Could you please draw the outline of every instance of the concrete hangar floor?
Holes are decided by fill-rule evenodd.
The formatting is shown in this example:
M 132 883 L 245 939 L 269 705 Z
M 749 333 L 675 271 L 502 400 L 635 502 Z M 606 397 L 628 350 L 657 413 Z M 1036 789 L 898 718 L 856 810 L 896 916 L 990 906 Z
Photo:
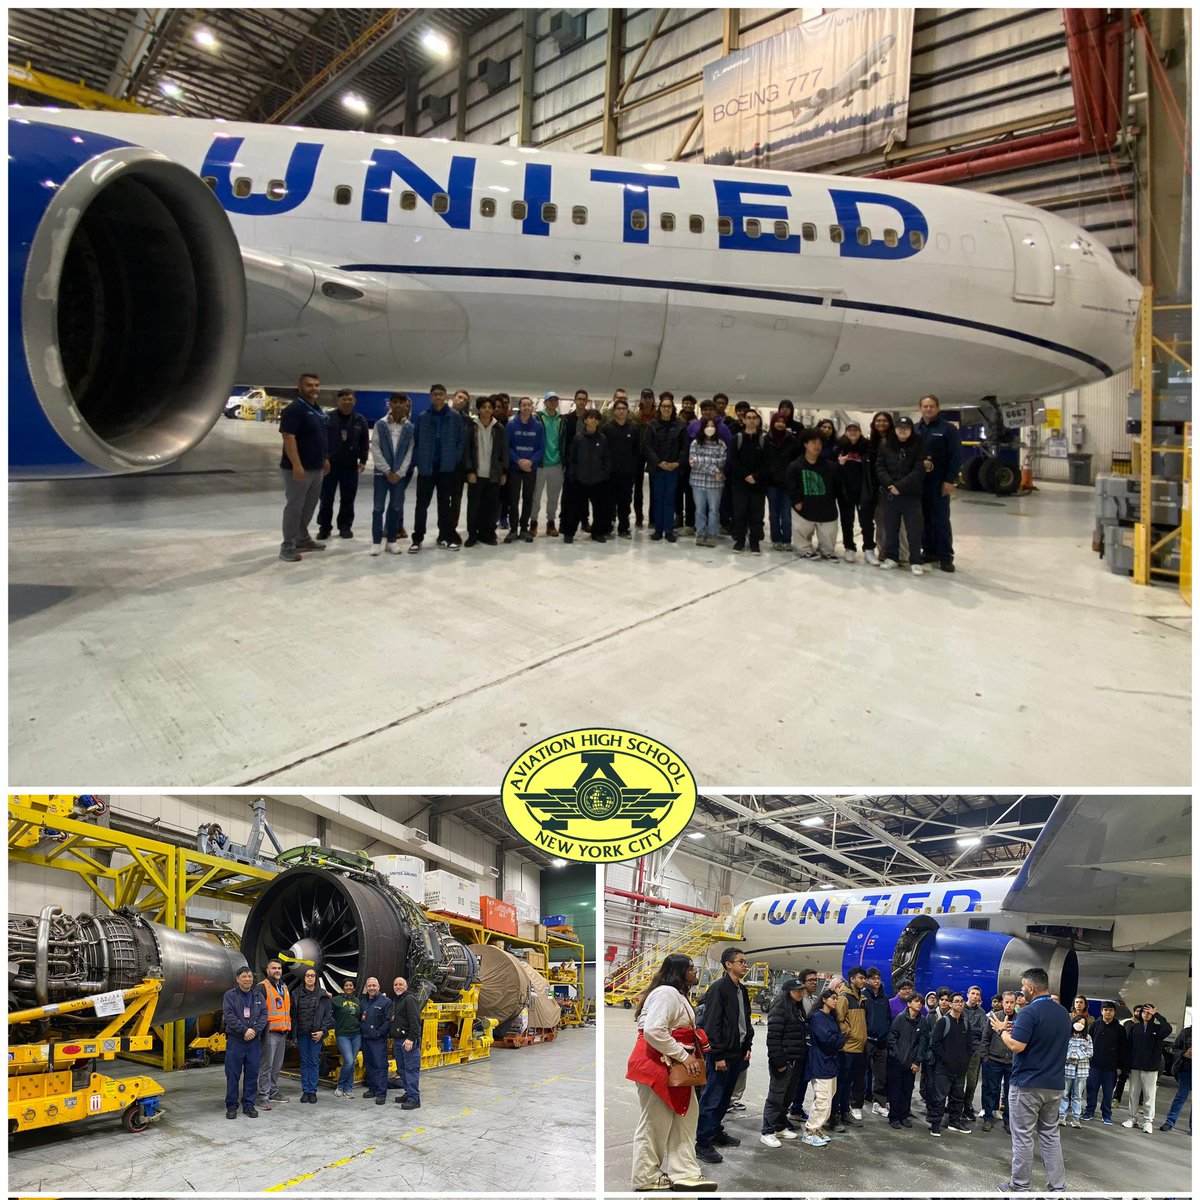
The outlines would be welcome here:
M 63 778 L 103 779 L 130 785 L 286 784 L 378 787 L 402 774 L 405 785 L 493 786 L 520 751 L 551 732 L 595 724 L 649 733 L 680 753 L 705 785 L 1026 786 L 1029 780 L 1070 780 L 1073 787 L 1187 785 L 1190 781 L 1190 612 L 1173 589 L 1139 588 L 1107 571 L 1091 552 L 1092 494 L 1061 484 L 1004 500 L 964 492 L 953 506 L 959 572 L 924 576 L 800 560 L 769 551 L 757 556 L 649 541 L 648 530 L 605 545 L 547 539 L 451 554 L 428 542 L 420 555 L 368 557 L 370 488 L 360 488 L 355 537 L 294 565 L 277 561 L 281 499 L 278 432 L 272 425 L 222 420 L 202 445 L 169 471 L 151 476 L 10 485 L 10 781 L 44 782 L 47 763 Z M 751 713 L 720 739 L 709 731 Z M 415 488 L 410 486 L 405 515 L 411 529 Z
M 1011 1141 L 999 1122 L 986 1134 L 978 1122 L 969 1136 L 930 1137 L 919 1095 L 914 1095 L 913 1128 L 895 1131 L 865 1105 L 862 1127 L 837 1136 L 824 1148 L 809 1148 L 798 1139 L 771 1150 L 758 1142 L 767 1087 L 765 1057 L 757 1053 L 752 1059 L 744 1096 L 746 1110 L 726 1116 L 725 1131 L 741 1139 L 741 1146 L 721 1150 L 725 1160 L 719 1164 L 700 1163 L 703 1175 L 719 1184 L 722 1192 L 756 1195 L 810 1193 L 916 1193 L 929 1197 L 962 1197 L 974 1193 L 996 1195 L 1011 1166 Z M 1182 1122 L 1170 1133 L 1127 1131 L 1119 1124 L 1105 1126 L 1098 1119 L 1078 1129 L 1061 1129 L 1069 1193 L 1094 1193 L 1136 1188 L 1138 1192 L 1183 1196 L 1191 1193 L 1192 1140 Z M 606 1192 L 630 1192 L 633 1133 L 639 1116 L 635 1085 L 625 1080 L 625 1065 L 637 1034 L 632 1011 L 606 1007 L 604 1014 L 604 1178 Z M 1175 1096 L 1175 1082 L 1159 1090 L 1156 1125 L 1161 1123 Z M 1035 1149 L 1032 1195 L 1045 1187 L 1045 1177 Z M 756 1026 L 756 1049 L 765 1035 L 765 1021 Z M 1127 1115 L 1127 1104 L 1117 1116 L 1118 1123 Z
M 292 1101 L 261 1112 L 258 1120 L 224 1118 L 225 1073 L 221 1064 L 165 1074 L 121 1060 L 104 1065 L 112 1075 L 148 1073 L 164 1084 L 163 1115 L 134 1143 L 115 1116 L 10 1138 L 8 1157 L 9 1193 L 65 1196 L 89 1190 L 131 1197 L 155 1193 L 238 1192 L 338 1192 L 367 1198 L 401 1191 L 453 1195 L 478 1192 L 593 1193 L 597 1170 L 595 1080 L 597 1041 L 595 1027 L 563 1029 L 555 1040 L 514 1050 L 495 1048 L 486 1060 L 421 1073 L 421 1108 L 411 1112 L 361 1099 L 362 1086 L 351 1099 L 338 1099 L 322 1084 L 317 1107 L 299 1104 L 299 1078 L 282 1077 L 281 1089 Z

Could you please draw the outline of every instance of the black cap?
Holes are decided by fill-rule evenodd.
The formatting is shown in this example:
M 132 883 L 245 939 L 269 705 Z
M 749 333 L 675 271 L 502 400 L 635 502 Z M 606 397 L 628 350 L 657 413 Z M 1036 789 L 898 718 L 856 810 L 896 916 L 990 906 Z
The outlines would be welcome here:
M 897 419 L 895 423 L 897 427 L 906 426 L 911 429 L 914 428 L 914 424 L 911 418 L 903 416 Z
M 793 990 L 802 990 L 803 985 L 800 979 L 794 976 L 789 976 L 783 980 L 780 986 L 782 992 L 787 992 Z

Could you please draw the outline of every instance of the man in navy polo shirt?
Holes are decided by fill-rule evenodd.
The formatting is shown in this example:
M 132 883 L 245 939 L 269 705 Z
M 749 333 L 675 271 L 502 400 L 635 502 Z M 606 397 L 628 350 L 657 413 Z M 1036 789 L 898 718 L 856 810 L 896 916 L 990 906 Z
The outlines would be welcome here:
M 324 476 L 330 472 L 326 419 L 318 403 L 320 388 L 319 376 L 305 372 L 299 378 L 296 398 L 284 411 L 280 420 L 283 450 L 280 464 L 285 494 L 280 559 L 289 562 L 299 562 L 303 552 L 325 550 L 326 546 L 310 537 L 309 524 L 316 509 Z
M 1071 1019 L 1066 1009 L 1054 1002 L 1049 993 L 1047 972 L 1037 967 L 1022 974 L 1022 992 L 1028 1002 L 1013 1023 L 992 1012 L 987 1019 L 1013 1054 L 1008 1106 L 1013 1148 L 1011 1179 L 999 1185 L 1002 1192 L 1023 1192 L 1030 1191 L 1034 1136 L 1036 1132 L 1050 1191 L 1066 1191 L 1067 1181 L 1059 1134 L 1058 1113 L 1064 1087 L 1067 1047 L 1071 1034 Z

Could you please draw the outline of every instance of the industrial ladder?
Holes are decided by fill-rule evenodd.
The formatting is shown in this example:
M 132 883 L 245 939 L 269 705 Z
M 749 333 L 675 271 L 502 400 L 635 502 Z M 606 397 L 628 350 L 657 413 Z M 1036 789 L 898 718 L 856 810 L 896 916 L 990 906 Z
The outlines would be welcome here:
M 668 954 L 686 954 L 693 957 L 703 953 L 715 941 L 727 936 L 721 934 L 715 922 L 710 919 L 697 919 L 678 931 L 657 942 L 616 966 L 606 979 L 604 992 L 606 1004 L 629 1007 L 643 990 Z

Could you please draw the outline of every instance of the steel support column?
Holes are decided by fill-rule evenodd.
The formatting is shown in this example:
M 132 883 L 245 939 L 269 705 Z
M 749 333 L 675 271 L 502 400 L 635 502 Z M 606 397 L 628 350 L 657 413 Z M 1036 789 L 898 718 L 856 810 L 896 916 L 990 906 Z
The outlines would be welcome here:
M 606 36 L 603 138 L 602 154 L 617 156 L 619 143 L 618 96 L 621 90 L 621 82 L 625 16 L 623 9 L 611 8 L 609 12 Z
M 530 8 L 525 10 L 519 67 L 521 89 L 520 93 L 518 131 L 518 145 L 529 146 L 533 144 L 533 112 L 535 92 L 537 9 Z
M 462 142 L 466 140 L 467 93 L 469 82 L 469 33 L 463 30 L 458 39 L 458 55 L 459 55 L 455 101 L 455 140 Z

